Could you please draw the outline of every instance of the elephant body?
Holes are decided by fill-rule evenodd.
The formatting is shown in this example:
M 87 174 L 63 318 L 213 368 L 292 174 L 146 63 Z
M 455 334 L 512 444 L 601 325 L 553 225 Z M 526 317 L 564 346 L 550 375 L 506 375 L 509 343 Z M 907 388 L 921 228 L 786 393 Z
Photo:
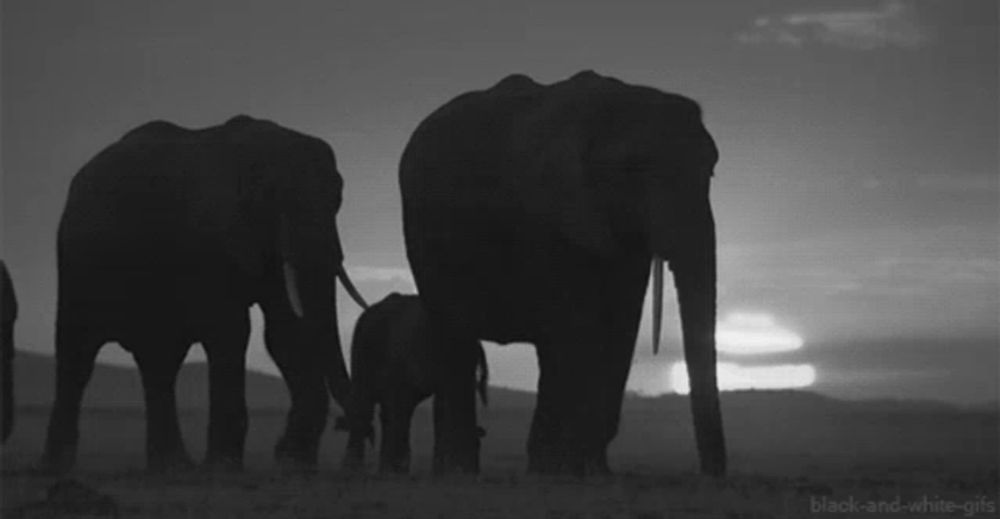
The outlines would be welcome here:
M 57 385 L 44 462 L 57 470 L 72 466 L 77 442 L 80 401 L 100 346 L 115 341 L 134 355 L 142 377 L 147 409 L 147 457 L 151 469 L 190 464 L 178 427 L 174 393 L 175 377 L 190 346 L 197 341 L 204 347 L 210 367 L 210 417 L 207 463 L 240 468 L 247 425 L 244 381 L 250 305 L 259 304 L 266 318 L 265 343 L 289 387 L 293 402 L 285 432 L 275 451 L 279 459 L 309 466 L 315 464 L 316 451 L 328 410 L 328 391 L 343 406 L 350 387 L 336 328 L 335 281 L 338 276 L 349 287 L 342 265 L 343 255 L 334 219 L 341 204 L 342 183 L 331 147 L 323 141 L 265 121 L 239 115 L 219 125 L 194 131 L 158 120 L 132 130 L 88 162 L 73 179 L 58 231 Z
M 709 182 L 719 153 L 702 123 L 700 107 L 689 98 L 608 78 L 588 71 L 550 85 L 541 85 L 524 75 L 509 76 L 490 88 L 458 96 L 428 116 L 413 133 L 399 164 L 407 254 L 419 291 L 431 318 L 446 324 L 455 334 L 506 343 L 519 340 L 535 344 L 540 368 L 538 399 L 528 442 L 529 470 L 540 472 L 607 472 L 606 447 L 616 435 L 624 389 L 634 349 L 652 259 L 656 285 L 654 340 L 658 341 L 663 259 L 675 274 L 692 389 L 692 403 L 703 470 L 718 475 L 725 471 L 725 454 L 715 375 L 715 234 L 708 194 Z M 475 467 L 471 381 L 457 369 L 439 394 L 444 414 L 442 471 Z
M 379 467 L 382 471 L 405 472 L 409 469 L 410 455 L 409 434 L 412 415 L 417 405 L 437 392 L 442 363 L 438 357 L 443 351 L 441 345 L 445 337 L 435 329 L 428 317 L 418 296 L 393 293 L 366 310 L 356 324 L 351 346 L 352 402 L 350 407 L 355 415 L 348 420 L 349 437 L 344 462 L 350 469 L 363 466 L 366 440 L 373 438 L 374 407 L 379 406 L 381 433 Z M 487 400 L 488 370 L 484 351 L 480 341 L 471 340 L 460 346 L 476 352 L 468 365 L 461 368 L 465 373 L 476 374 L 476 391 L 485 406 Z
M 15 292 L 11 278 L 4 262 L 0 260 L 0 316 L 0 375 L 3 379 L 0 383 L 2 412 L 0 416 L 2 431 L 2 441 L 6 441 L 13 429 L 14 423 L 14 359 L 15 355 L 14 340 L 14 326 L 18 311 L 18 306 Z

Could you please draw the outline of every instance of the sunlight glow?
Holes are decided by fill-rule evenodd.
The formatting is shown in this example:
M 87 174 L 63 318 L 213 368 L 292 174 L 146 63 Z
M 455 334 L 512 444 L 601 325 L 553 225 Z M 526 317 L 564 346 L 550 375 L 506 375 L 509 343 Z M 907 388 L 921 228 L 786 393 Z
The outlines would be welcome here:
M 743 367 L 735 363 L 719 362 L 717 366 L 717 377 L 720 391 L 725 391 L 755 389 L 784 389 L 808 387 L 816 381 L 816 369 L 810 364 L 791 364 Z M 682 362 L 676 362 L 671 365 L 669 372 L 669 379 L 672 390 L 679 394 L 689 394 L 689 383 L 686 365 Z
M 778 325 L 770 314 L 764 313 L 746 313 L 730 313 L 725 319 L 719 322 L 716 333 L 717 348 L 721 352 L 737 355 L 747 355 L 791 351 L 801 348 L 804 341 L 799 335 Z

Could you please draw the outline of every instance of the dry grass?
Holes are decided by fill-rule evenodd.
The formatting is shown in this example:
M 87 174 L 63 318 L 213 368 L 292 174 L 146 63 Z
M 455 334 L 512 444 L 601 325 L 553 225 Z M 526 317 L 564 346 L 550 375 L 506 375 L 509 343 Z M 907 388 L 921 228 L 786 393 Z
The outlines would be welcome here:
M 121 517 L 160 518 L 294 517 L 491 518 L 631 518 L 706 517 L 751 518 L 807 516 L 818 501 L 912 501 L 997 502 L 997 413 L 910 409 L 900 412 L 853 403 L 837 409 L 798 409 L 790 405 L 769 405 L 770 415 L 753 405 L 732 401 L 727 412 L 733 474 L 722 482 L 698 477 L 688 423 L 676 411 L 677 401 L 630 401 L 626 406 L 623 430 L 611 454 L 619 473 L 614 478 L 586 480 L 531 477 L 523 474 L 523 443 L 530 409 L 491 407 L 485 420 L 490 432 L 484 447 L 483 474 L 476 478 L 434 479 L 428 475 L 429 426 L 426 406 L 420 410 L 414 427 L 415 471 L 408 477 L 347 476 L 336 469 L 345 437 L 331 432 L 325 438 L 321 471 L 312 477 L 279 473 L 270 463 L 270 449 L 283 423 L 283 413 L 262 411 L 253 413 L 244 474 L 216 476 L 198 473 L 155 476 L 142 472 L 142 411 L 90 411 L 84 414 L 79 470 L 72 477 L 113 500 Z M 40 453 L 45 410 L 22 410 L 15 436 L 3 453 L 3 517 L 100 516 L 111 511 L 82 504 L 41 504 L 54 479 L 35 475 L 26 470 Z M 205 420 L 202 412 L 184 413 L 185 432 L 195 455 L 203 448 Z

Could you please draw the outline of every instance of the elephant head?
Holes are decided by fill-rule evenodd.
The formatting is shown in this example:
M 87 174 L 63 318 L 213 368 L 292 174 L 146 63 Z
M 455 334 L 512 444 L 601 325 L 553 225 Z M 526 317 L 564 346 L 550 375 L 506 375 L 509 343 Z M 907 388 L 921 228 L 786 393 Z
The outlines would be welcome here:
M 364 309 L 367 305 L 349 278 L 343 266 L 344 254 L 336 223 L 336 216 L 341 206 L 343 183 L 332 148 L 322 140 L 265 121 L 238 115 L 214 130 L 223 134 L 216 138 L 232 145 L 231 156 L 236 159 L 229 175 L 213 175 L 202 181 L 212 192 L 195 212 L 201 217 L 200 225 L 227 229 L 222 234 L 228 252 L 247 274 L 273 276 L 282 281 L 287 308 L 297 321 L 300 335 L 314 341 L 321 350 L 319 357 L 325 368 L 329 394 L 343 409 L 347 410 L 350 382 L 340 344 L 336 318 L 335 280 L 339 279 L 350 297 Z M 264 273 L 269 265 L 276 265 L 279 271 L 271 274 Z M 267 263 L 267 257 L 276 257 L 275 263 Z
M 580 221 L 594 221 L 591 231 L 606 225 L 608 238 L 596 241 L 596 253 L 610 255 L 617 249 L 637 249 L 652 257 L 653 319 L 653 352 L 658 353 L 661 331 L 663 296 L 663 263 L 667 260 L 673 273 L 679 304 L 685 355 L 691 388 L 691 403 L 702 467 L 707 474 L 725 473 L 725 452 L 718 398 L 715 334 L 716 312 L 716 247 L 715 224 L 709 196 L 710 181 L 718 156 L 716 145 L 702 123 L 701 111 L 696 103 L 686 98 L 637 87 L 627 98 L 612 103 L 613 108 L 600 113 L 586 124 L 587 128 L 598 128 L 596 137 L 578 141 L 589 143 L 580 162 L 586 185 L 594 186 L 595 205 L 578 205 L 572 209 L 585 213 L 576 217 Z
M 309 336 L 315 337 L 325 350 L 323 365 L 327 367 L 327 383 L 331 397 L 346 411 L 350 392 L 350 382 L 340 344 L 336 320 L 336 302 L 334 280 L 339 279 L 350 297 L 363 309 L 368 306 L 352 283 L 343 266 L 344 254 L 334 218 L 341 205 L 342 180 L 338 172 L 333 153 L 327 145 L 317 139 L 311 148 L 291 155 L 307 160 L 293 180 L 279 185 L 277 196 L 277 248 L 287 300 L 290 308 Z

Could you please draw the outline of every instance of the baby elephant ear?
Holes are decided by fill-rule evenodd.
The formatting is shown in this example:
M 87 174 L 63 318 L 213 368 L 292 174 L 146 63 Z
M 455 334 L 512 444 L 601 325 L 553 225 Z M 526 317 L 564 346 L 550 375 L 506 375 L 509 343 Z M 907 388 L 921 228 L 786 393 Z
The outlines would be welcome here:
M 586 173 L 584 140 L 571 131 L 549 140 L 534 154 L 535 159 L 528 168 L 529 181 L 534 184 L 527 192 L 525 204 L 529 218 L 537 215 L 560 235 L 572 243 L 598 256 L 607 257 L 614 253 L 616 245 L 607 216 L 596 191 L 600 187 L 593 184 Z

